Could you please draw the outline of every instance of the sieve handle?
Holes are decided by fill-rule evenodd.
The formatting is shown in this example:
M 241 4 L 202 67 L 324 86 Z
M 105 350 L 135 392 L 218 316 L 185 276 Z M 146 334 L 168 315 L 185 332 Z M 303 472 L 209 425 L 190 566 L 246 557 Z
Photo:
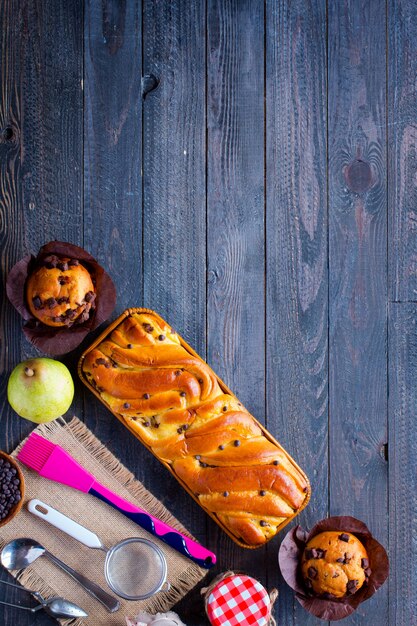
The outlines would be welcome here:
M 95 481 L 88 491 L 90 493 L 119 511 L 151 534 L 167 544 L 202 567 L 208 569 L 212 567 L 216 562 L 216 555 L 197 542 L 156 517 L 120 497 L 109 489 Z
M 27 509 L 36 516 L 46 521 L 55 527 L 82 543 L 88 547 L 92 548 L 105 550 L 104 546 L 98 537 L 94 533 L 58 511 L 38 499 L 33 499 L 28 502 Z

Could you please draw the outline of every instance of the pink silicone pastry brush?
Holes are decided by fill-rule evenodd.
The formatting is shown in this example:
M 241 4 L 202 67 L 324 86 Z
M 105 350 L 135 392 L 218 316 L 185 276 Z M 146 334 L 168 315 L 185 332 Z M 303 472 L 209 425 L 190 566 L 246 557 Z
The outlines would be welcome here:
M 216 563 L 216 556 L 198 543 L 150 514 L 122 498 L 100 483 L 59 445 L 55 444 L 33 432 L 17 455 L 18 460 L 42 476 L 94 496 L 110 505 L 153 535 L 157 537 L 202 567 L 208 569 Z

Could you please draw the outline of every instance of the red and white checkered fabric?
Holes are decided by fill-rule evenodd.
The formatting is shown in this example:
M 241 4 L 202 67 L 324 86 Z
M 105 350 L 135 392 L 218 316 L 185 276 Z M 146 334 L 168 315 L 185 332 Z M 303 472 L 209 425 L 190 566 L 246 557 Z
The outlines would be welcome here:
M 219 582 L 210 594 L 207 603 L 207 614 L 212 626 L 267 626 L 271 611 L 271 603 L 268 593 L 260 583 L 251 577 L 243 575 L 232 575 Z

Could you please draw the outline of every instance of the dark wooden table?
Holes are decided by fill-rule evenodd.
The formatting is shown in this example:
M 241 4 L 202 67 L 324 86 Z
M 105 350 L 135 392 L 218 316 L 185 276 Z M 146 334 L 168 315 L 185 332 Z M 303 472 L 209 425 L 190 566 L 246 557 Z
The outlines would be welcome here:
M 83 245 L 107 268 L 118 288 L 116 315 L 129 306 L 148 306 L 160 312 L 209 363 L 309 474 L 313 492 L 311 503 L 297 520 L 306 527 L 329 514 L 350 514 L 363 520 L 390 552 L 390 581 L 344 625 L 404 626 L 417 625 L 417 479 L 416 475 L 417 339 L 417 99 L 417 4 L 412 0 L 264 0 L 191 0 L 112 0 L 1 0 L 0 177 L 0 228 L 2 285 L 14 262 L 53 238 Z M 219 571 L 237 567 L 280 591 L 275 617 L 281 626 L 310 625 L 321 623 L 303 611 L 277 572 L 277 549 L 285 533 L 257 552 L 241 550 L 211 521 L 157 461 L 78 382 L 72 410 L 200 540 L 218 553 Z M 40 353 L 21 335 L 21 320 L 3 294 L 1 305 L 1 449 L 11 450 L 33 427 L 10 410 L 6 397 L 7 375 L 20 360 Z M 1 607 L 0 624 L 46 626 L 55 623 L 42 612 L 36 616 Z M 207 624 L 198 593 L 191 594 L 176 608 L 189 626 Z M 0 599 L 14 602 L 22 596 L 1 587 Z M 73 371 L 81 349 L 63 359 Z

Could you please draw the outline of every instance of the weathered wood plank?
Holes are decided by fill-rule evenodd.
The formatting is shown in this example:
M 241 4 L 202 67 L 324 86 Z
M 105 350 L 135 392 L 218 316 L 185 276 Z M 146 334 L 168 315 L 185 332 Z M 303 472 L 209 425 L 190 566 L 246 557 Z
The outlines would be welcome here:
M 251 0 L 228 2 L 208 0 L 207 79 L 207 138 L 208 142 L 207 181 L 207 237 L 208 277 L 207 294 L 208 320 L 208 361 L 244 404 L 261 422 L 265 423 L 265 388 L 264 223 L 264 13 L 262 4 Z M 225 567 L 238 567 L 266 582 L 266 550 L 242 551 L 220 530 L 210 525 L 210 544 L 221 556 Z
M 204 358 L 206 317 L 205 292 L 206 265 L 205 253 L 205 3 L 199 0 L 186 5 L 178 0 L 168 3 L 145 0 L 143 7 L 143 75 L 157 78 L 160 86 L 147 94 L 143 107 L 143 211 L 143 230 L 144 304 L 160 313 Z M 146 480 L 151 489 L 184 524 L 204 542 L 207 517 L 197 504 L 187 495 L 172 476 L 154 459 L 147 456 Z
M 267 425 L 306 472 L 312 483 L 312 501 L 296 521 L 308 528 L 327 514 L 328 492 L 327 424 L 328 420 L 327 321 L 328 317 L 326 141 L 326 3 L 299 0 L 290 4 L 286 2 L 266 2 L 266 173 L 267 327 L 266 338 L 267 360 Z M 275 555 L 276 547 L 272 544 L 269 573 L 270 586 L 279 584 L 280 594 L 276 613 L 278 624 L 316 624 L 317 620 L 308 615 L 294 599 L 292 592 L 278 576 Z
M 142 298 L 142 129 L 141 67 L 142 63 L 142 19 L 140 3 L 110 0 L 98 3 L 93 1 L 86 2 L 84 21 L 84 219 L 83 227 L 84 247 L 96 257 L 110 273 L 116 285 L 117 301 L 114 317 L 128 307 L 141 305 Z M 143 478 L 143 469 L 148 453 L 128 435 L 125 429 L 89 392 L 85 392 L 85 421 L 126 465 L 136 472 L 139 479 Z
M 40 246 L 52 239 L 76 240 L 82 219 L 81 197 L 82 181 L 82 101 L 81 82 L 82 54 L 82 1 L 45 3 L 33 0 L 19 2 L 7 1 L 0 3 L 0 21 L 2 28 L 0 47 L 2 97 L 0 101 L 0 210 L 1 230 L 0 237 L 2 286 L 3 292 L 8 271 L 16 261 L 29 252 L 36 252 Z M 0 366 L 1 428 L 0 449 L 10 450 L 30 431 L 31 424 L 17 416 L 8 405 L 6 391 L 8 376 L 13 367 L 22 359 L 39 353 L 24 337 L 21 331 L 22 320 L 3 296 L 0 311 Z M 0 605 L 0 623 L 25 625 L 34 624 L 33 615 Z M 1 586 L 0 599 L 10 602 L 23 602 L 29 599 L 17 591 Z M 42 612 L 37 615 L 36 625 L 51 625 L 56 622 Z
M 386 25 L 385 4 L 377 2 L 364 3 L 358 0 L 347 0 L 328 4 L 328 85 L 329 231 L 330 415 L 329 424 L 330 446 L 330 514 L 350 514 L 364 521 L 383 544 L 387 543 L 388 534 L 387 513 L 387 465 L 380 450 L 387 439 L 387 212 L 386 181 L 386 43 L 384 35 Z M 386 586 L 369 601 L 363 604 L 353 616 L 345 620 L 346 624 L 388 624 L 388 599 Z
M 389 504 L 389 522 L 391 530 L 389 540 L 390 569 L 389 588 L 389 625 L 404 626 L 417 624 L 417 578 L 415 565 L 417 558 L 417 486 L 416 463 L 417 436 L 415 424 L 417 408 L 417 326 L 417 304 L 390 304 L 389 343 L 389 445 L 388 449 L 390 497 Z
M 417 301 L 417 187 L 416 180 L 417 158 L 417 103 L 415 83 L 417 72 L 417 3 L 413 0 L 400 0 L 387 3 L 388 11 L 388 135 L 387 139 L 390 156 L 388 161 L 389 251 L 389 298 L 395 301 Z

